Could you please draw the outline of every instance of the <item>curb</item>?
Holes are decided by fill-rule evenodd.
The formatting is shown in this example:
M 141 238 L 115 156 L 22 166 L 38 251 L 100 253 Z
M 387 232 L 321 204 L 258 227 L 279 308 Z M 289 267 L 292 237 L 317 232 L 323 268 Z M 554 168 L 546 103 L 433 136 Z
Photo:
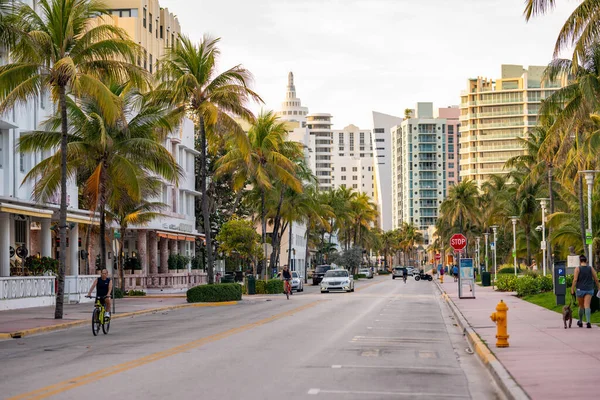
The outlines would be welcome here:
M 162 307 L 136 311 L 122 313 L 112 316 L 111 319 L 119 319 L 128 317 L 132 317 L 159 312 L 185 308 L 208 307 L 216 307 L 236 305 L 240 303 L 237 301 L 228 301 L 230 302 L 207 303 L 182 304 Z M 0 333 L 0 339 L 22 338 L 28 336 L 41 333 L 45 333 L 60 330 L 76 327 L 88 324 L 90 320 L 76 320 L 76 321 L 41 327 L 34 328 L 7 333 Z
M 505 397 L 510 400 L 529 400 L 530 398 L 502 364 L 493 354 L 485 343 L 479 337 L 476 332 L 462 314 L 454 302 L 434 278 L 434 281 L 443 298 L 451 309 L 468 342 L 490 373 Z

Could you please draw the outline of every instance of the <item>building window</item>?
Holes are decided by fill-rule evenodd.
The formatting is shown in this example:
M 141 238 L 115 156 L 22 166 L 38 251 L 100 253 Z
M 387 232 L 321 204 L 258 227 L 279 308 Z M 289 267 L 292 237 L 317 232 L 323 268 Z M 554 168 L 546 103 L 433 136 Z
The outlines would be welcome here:
M 455 158 L 454 154 L 453 153 L 449 153 L 448 155 L 448 159 L 450 160 L 454 160 Z
M 357 184 L 353 184 L 353 188 L 356 189 L 358 188 L 358 185 Z
M 160 35 L 160 39 L 163 39 L 164 27 L 161 25 L 159 29 L 160 33 L 159 31 Z
M 346 167 L 341 167 L 341 171 L 344 172 L 346 171 Z
M 385 133 L 385 129 L 383 128 L 375 128 L 374 131 L 376 133 Z M 378 140 L 377 138 L 376 141 Z
M 448 166 L 448 168 L 453 169 L 455 165 L 454 163 L 449 163 Z
M 175 38 L 174 33 L 171 33 L 171 48 L 174 48 L 175 40 Z
M 449 172 L 448 175 L 449 178 L 454 178 L 455 175 L 454 172 Z
M 153 73 L 153 57 L 151 53 L 149 56 L 149 72 L 152 73 Z
M 346 180 L 346 176 L 344 175 L 345 176 L 341 176 L 341 180 L 344 181 Z
M 353 178 L 353 180 L 358 180 L 358 176 L 354 175 Z
M 2 131 L 0 131 L 0 169 L 3 168 L 3 156 L 4 158 L 3 152 L 3 148 L 4 136 Z
M 19 158 L 20 172 L 24 173 L 26 168 L 25 163 L 26 159 L 25 158 L 25 154 L 24 152 L 20 152 L 19 154 Z
M 360 157 L 365 157 L 365 153 L 360 153 Z
M 147 10 L 145 7 L 143 10 L 143 27 L 146 28 L 147 24 Z
M 352 171 L 353 169 L 353 173 L 354 172 L 358 171 L 358 168 L 357 167 L 353 167 Z
M 385 142 L 385 139 L 375 139 L 375 142 Z
M 152 13 L 149 13 L 149 32 L 152 33 L 153 31 L 152 17 Z

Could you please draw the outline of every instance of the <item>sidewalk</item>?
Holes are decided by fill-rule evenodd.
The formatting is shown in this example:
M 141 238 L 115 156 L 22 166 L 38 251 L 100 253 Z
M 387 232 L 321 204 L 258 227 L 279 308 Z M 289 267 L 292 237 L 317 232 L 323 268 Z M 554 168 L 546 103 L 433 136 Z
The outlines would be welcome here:
M 458 285 L 450 280 L 441 285 L 436 278 L 436 283 L 443 289 L 470 326 L 487 345 L 492 353 L 527 394 L 533 399 L 549 399 L 568 398 L 572 396 L 583 397 L 596 396 L 599 390 L 596 380 L 597 371 L 600 371 L 600 330 L 595 325 L 592 329 L 578 328 L 575 320 L 571 329 L 564 329 L 561 314 L 543 308 L 520 299 L 510 293 L 496 292 L 490 287 L 476 286 L 476 299 L 458 299 Z M 508 331 L 510 348 L 496 348 L 496 327 L 490 317 L 501 299 L 508 305 Z M 463 286 L 467 296 L 469 292 L 468 286 Z
M 93 307 L 93 302 L 78 304 L 64 304 L 63 320 L 54 319 L 55 306 L 51 306 L 0 311 L 0 339 L 5 339 L 13 337 L 19 337 L 82 325 L 90 323 L 91 314 Z M 210 303 L 187 303 L 185 296 L 151 296 L 116 299 L 116 313 L 111 317 L 115 319 L 172 309 L 190 307 L 197 307 L 216 306 L 236 304 L 238 302 Z

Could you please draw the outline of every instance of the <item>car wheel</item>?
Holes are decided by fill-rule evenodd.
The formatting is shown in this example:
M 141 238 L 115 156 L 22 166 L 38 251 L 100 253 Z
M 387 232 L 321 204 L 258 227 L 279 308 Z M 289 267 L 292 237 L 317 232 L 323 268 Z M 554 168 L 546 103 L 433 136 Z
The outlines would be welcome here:
M 419 275 L 417 275 L 416 277 L 415 275 L 415 280 L 418 281 L 421 279 Z
M 327 293 L 327 291 L 325 291 L 321 290 L 321 293 Z

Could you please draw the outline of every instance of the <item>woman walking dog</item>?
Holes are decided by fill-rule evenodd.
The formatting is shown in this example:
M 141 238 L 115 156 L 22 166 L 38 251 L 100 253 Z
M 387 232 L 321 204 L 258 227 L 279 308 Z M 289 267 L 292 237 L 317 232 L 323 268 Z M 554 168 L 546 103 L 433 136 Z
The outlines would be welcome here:
M 591 328 L 591 310 L 590 306 L 592 297 L 594 293 L 594 284 L 600 291 L 600 284 L 596 273 L 591 266 L 587 265 L 587 259 L 585 255 L 580 255 L 580 266 L 576 267 L 571 291 L 571 295 L 576 295 L 579 308 L 579 318 L 577 324 L 579 327 L 583 327 L 583 315 L 585 314 L 587 324 L 587 328 Z

